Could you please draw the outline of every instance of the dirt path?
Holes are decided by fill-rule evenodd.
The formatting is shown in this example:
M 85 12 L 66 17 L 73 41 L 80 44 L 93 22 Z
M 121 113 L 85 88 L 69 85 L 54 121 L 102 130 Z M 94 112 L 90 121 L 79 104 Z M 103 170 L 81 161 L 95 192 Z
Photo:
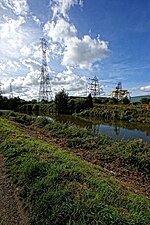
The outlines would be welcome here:
M 18 199 L 17 198 L 17 192 L 12 182 L 12 179 L 7 175 L 7 171 L 5 167 L 4 157 L 0 154 L 0 225 L 27 225 L 26 221 L 25 223 L 25 218 L 20 208 Z

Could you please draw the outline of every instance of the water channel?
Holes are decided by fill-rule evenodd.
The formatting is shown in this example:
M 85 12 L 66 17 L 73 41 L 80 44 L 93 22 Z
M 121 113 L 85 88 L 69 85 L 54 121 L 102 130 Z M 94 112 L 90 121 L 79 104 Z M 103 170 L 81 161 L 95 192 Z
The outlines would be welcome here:
M 54 115 L 50 115 L 50 117 L 57 121 L 62 122 L 68 122 L 77 126 L 78 127 L 87 128 L 91 129 L 93 133 L 98 134 L 103 134 L 108 136 L 116 140 L 126 140 L 141 139 L 150 144 L 150 127 L 148 124 L 144 124 L 135 122 L 115 121 L 107 120 L 96 120 L 92 118 L 88 118 L 85 120 L 68 115 L 58 115 L 52 114 Z

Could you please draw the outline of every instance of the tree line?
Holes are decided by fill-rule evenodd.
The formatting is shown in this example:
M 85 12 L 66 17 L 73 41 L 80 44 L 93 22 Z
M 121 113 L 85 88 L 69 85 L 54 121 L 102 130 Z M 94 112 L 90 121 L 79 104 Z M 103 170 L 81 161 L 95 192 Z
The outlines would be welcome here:
M 86 97 L 72 97 L 67 94 L 69 93 L 66 93 L 64 89 L 55 94 L 55 98 L 54 100 L 49 102 L 47 100 L 43 100 L 40 102 L 36 102 L 38 101 L 34 99 L 30 101 L 28 101 L 18 98 L 20 97 L 9 98 L 1 96 L 0 97 L 0 109 L 3 110 L 12 110 L 24 112 L 37 112 L 52 113 L 67 114 L 71 114 L 80 112 L 86 109 L 92 108 L 97 105 L 102 104 L 114 104 L 123 104 L 125 105 L 130 104 L 130 100 L 126 97 L 121 100 L 117 100 L 116 98 L 110 98 L 104 97 L 96 98 L 92 98 L 91 94 L 90 94 Z M 143 104 L 148 104 L 150 103 L 150 99 L 146 98 L 142 98 L 140 102 Z

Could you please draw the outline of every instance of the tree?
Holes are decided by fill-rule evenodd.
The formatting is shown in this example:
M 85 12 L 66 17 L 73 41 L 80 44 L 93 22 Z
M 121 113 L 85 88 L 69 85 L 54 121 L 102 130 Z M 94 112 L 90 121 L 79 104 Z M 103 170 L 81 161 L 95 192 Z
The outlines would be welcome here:
M 126 96 L 122 99 L 122 103 L 125 104 L 125 105 L 130 103 L 130 101 L 128 97 Z
M 75 112 L 75 101 L 72 99 L 70 99 L 68 103 L 68 113 L 71 114 Z
M 109 101 L 110 104 L 118 104 L 118 99 L 113 97 L 114 98 L 110 98 Z
M 57 113 L 62 114 L 67 114 L 68 112 L 68 102 L 69 98 L 68 100 L 68 95 L 65 91 L 64 89 L 62 90 L 55 95 L 55 108 Z
M 87 104 L 87 108 L 93 108 L 93 102 L 92 98 L 91 93 L 87 96 L 87 102 L 86 100 Z

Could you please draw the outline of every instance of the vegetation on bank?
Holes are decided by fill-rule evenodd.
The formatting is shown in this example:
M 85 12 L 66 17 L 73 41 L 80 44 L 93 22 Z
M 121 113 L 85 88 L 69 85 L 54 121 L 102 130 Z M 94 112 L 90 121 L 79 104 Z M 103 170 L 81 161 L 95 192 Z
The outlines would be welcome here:
M 73 115 L 87 118 L 85 117 L 94 117 L 99 119 L 101 118 L 115 120 L 122 120 L 131 122 L 135 122 L 150 123 L 150 108 L 146 105 L 106 105 L 97 105 L 97 106 L 91 109 L 88 109 L 81 112 Z
M 69 148 L 79 148 L 88 153 L 92 155 L 92 157 L 99 161 L 101 165 L 105 166 L 105 163 L 113 163 L 117 166 L 126 168 L 130 170 L 137 170 L 143 173 L 145 179 L 150 178 L 150 145 L 145 143 L 140 140 L 124 141 L 115 141 L 108 137 L 103 135 L 94 135 L 91 131 L 76 127 L 68 123 L 63 124 L 58 122 L 50 121 L 43 117 L 36 119 L 35 123 L 38 127 L 43 128 L 43 132 L 44 131 L 52 136 L 60 139 L 64 139 L 67 144 Z
M 21 123 L 25 125 L 33 125 L 38 127 L 42 129 L 42 132 L 45 132 L 45 134 L 57 139 L 63 140 L 70 149 L 73 148 L 78 148 L 82 149 L 82 152 L 87 154 L 96 161 L 98 165 L 104 166 L 106 162 L 107 163 L 114 163 L 116 166 L 125 168 L 132 171 L 136 170 L 143 173 L 144 179 L 147 180 L 150 178 L 150 145 L 145 143 L 141 140 L 123 141 L 115 141 L 108 137 L 103 135 L 95 135 L 89 130 L 82 129 L 74 126 L 72 124 L 66 123 L 65 124 L 57 122 L 52 121 L 45 117 L 32 117 L 24 114 L 16 113 L 6 113 L 7 117 L 16 122 Z
M 115 178 L 107 176 L 101 171 L 101 167 L 97 166 L 96 167 L 63 150 L 34 139 L 15 128 L 12 124 L 5 119 L 0 118 L 0 150 L 5 155 L 6 159 L 7 168 L 18 188 L 21 201 L 22 201 L 24 209 L 28 212 L 29 218 L 29 224 L 34 225 L 57 225 L 85 225 L 89 224 L 94 225 L 98 224 L 107 225 L 123 225 L 145 225 L 149 224 L 150 218 L 150 209 L 149 200 L 143 195 L 139 195 L 124 189 L 121 185 Z M 59 137 L 69 129 L 66 124 L 66 130 L 61 123 L 57 130 L 56 128 L 56 124 L 48 122 L 44 122 L 49 129 L 54 126 Z M 36 122 L 40 127 L 44 125 L 42 121 L 38 119 Z M 16 115 L 11 115 L 12 120 Z M 103 136 L 99 145 L 103 142 Z M 75 130 L 74 135 L 76 134 L 77 130 Z M 81 136 L 81 131 L 78 132 Z M 135 154 L 138 149 L 136 148 Z

